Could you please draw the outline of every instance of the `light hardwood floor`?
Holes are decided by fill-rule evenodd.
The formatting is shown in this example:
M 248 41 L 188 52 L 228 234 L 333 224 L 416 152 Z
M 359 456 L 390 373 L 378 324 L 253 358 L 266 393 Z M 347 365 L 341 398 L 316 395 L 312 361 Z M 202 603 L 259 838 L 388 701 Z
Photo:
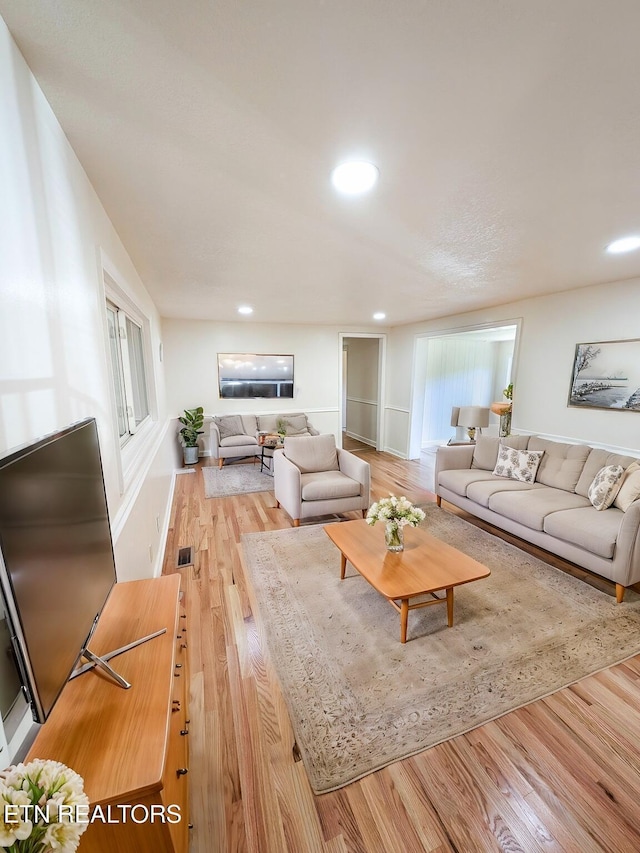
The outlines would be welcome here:
M 241 561 L 240 534 L 291 527 L 285 513 L 276 509 L 271 492 L 220 499 L 204 499 L 201 459 L 193 474 L 178 475 L 164 571 L 175 572 L 178 547 L 194 547 L 194 565 L 180 569 L 186 594 L 191 681 L 190 761 L 192 853 L 296 851 L 365 851 L 369 853 L 416 851 L 475 853 L 482 851 L 547 851 L 631 853 L 640 849 L 640 655 L 473 731 L 371 775 L 336 792 L 316 797 L 310 790 L 303 765 L 294 754 L 294 740 L 287 712 L 250 608 Z M 427 468 L 418 461 L 405 462 L 367 449 L 374 498 L 393 492 L 420 502 L 430 500 Z M 583 577 L 587 574 L 547 555 L 548 562 Z M 612 587 L 604 582 L 589 580 L 612 594 Z

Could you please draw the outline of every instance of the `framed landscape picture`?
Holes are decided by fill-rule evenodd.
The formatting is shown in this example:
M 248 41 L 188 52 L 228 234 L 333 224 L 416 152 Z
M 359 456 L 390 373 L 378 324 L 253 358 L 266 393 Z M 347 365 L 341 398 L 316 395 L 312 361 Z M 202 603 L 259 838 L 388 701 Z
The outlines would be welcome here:
M 630 340 L 598 342 L 577 344 L 576 348 L 568 406 L 573 407 L 593 408 L 640 412 L 640 338 Z

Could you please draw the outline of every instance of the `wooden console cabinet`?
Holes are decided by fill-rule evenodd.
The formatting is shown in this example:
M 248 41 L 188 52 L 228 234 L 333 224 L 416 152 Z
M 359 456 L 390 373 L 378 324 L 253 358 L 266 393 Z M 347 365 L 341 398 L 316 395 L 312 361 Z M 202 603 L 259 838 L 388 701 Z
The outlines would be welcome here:
M 172 576 L 115 584 L 89 648 L 98 656 L 166 627 L 166 633 L 110 660 L 111 665 L 133 686 L 123 689 L 97 668 L 67 683 L 49 718 L 40 731 L 26 759 L 56 759 L 82 775 L 91 806 L 100 806 L 106 822 L 93 819 L 80 841 L 79 853 L 187 853 L 189 840 L 188 791 L 188 682 L 186 616 L 180 600 L 180 576 Z M 173 806 L 170 816 L 179 812 L 181 820 L 172 824 L 162 819 L 168 806 Z

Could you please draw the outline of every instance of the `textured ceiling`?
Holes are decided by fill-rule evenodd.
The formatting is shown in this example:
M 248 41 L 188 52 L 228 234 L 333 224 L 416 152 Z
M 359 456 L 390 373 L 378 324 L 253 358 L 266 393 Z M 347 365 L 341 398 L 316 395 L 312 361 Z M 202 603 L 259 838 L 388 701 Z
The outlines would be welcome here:
M 545 293 L 640 276 L 640 253 L 614 257 L 602 252 L 612 238 L 640 231 L 640 114 L 637 81 L 640 4 L 635 0 L 508 0 L 218 0 L 19 0 L 0 0 L 0 12 L 34 73 L 163 316 L 238 321 L 237 306 L 244 302 L 255 306 L 250 322 L 370 324 L 373 311 L 385 311 L 392 326 Z M 381 169 L 378 187 L 364 198 L 337 197 L 328 179 L 335 164 L 352 155 L 371 159 Z

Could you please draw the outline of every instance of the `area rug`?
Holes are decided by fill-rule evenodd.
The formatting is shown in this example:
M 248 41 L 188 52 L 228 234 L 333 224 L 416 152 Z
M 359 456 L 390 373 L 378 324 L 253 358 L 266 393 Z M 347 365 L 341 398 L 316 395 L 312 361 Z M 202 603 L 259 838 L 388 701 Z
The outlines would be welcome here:
M 340 581 L 340 555 L 321 526 L 243 535 L 244 565 L 268 652 L 276 669 L 311 785 L 316 793 L 329 792 L 385 766 L 458 735 L 640 652 L 640 596 L 628 590 L 623 604 L 616 606 L 614 598 L 552 567 L 438 507 L 425 506 L 427 530 L 491 568 L 491 577 L 459 587 L 455 593 L 454 627 L 448 629 L 444 605 L 410 612 L 407 644 L 399 643 L 399 614 L 348 564 L 346 580 Z
M 255 464 L 240 464 L 233 466 L 225 466 L 221 469 L 217 467 L 203 467 L 205 497 L 209 498 L 220 497 L 226 497 L 241 494 L 273 490 L 273 476 L 260 471 L 260 466 Z

